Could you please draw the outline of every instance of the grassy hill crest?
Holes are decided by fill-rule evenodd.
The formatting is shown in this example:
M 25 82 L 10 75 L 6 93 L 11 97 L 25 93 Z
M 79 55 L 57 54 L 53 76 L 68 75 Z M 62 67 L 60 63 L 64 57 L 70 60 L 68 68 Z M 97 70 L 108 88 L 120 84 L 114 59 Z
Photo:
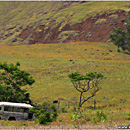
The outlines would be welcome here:
M 127 16 L 129 9 L 130 2 L 103 2 L 99 1 L 87 2 L 61 2 L 63 1 L 57 2 L 34 2 L 36 1 L 28 2 L 4 2 L 0 1 L 0 15 L 1 19 L 0 24 L 0 45 L 14 45 L 25 44 L 48 43 L 54 43 L 74 41 L 97 41 L 105 42 L 109 40 L 109 36 L 107 34 L 111 32 L 113 27 L 123 26 L 122 20 Z M 64 33 L 66 30 L 68 33 Z M 100 34 L 97 33 L 100 32 Z M 106 31 L 107 28 L 107 33 Z

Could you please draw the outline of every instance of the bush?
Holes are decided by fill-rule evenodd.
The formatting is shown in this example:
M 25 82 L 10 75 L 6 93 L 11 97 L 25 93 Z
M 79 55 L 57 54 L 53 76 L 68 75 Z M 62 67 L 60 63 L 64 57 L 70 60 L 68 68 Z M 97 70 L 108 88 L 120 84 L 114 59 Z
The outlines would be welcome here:
M 105 114 L 104 113 L 102 110 L 98 110 L 96 114 L 96 117 L 93 117 L 92 120 L 93 123 L 102 122 L 108 122 L 111 121 L 107 119 L 107 115 Z
M 62 109 L 62 113 L 67 113 L 68 111 L 64 109 L 66 108 L 63 107 Z
M 41 124 L 45 125 L 50 123 L 51 122 L 55 121 L 58 115 L 57 112 L 57 110 L 53 104 L 51 104 L 51 105 L 46 102 L 45 101 L 42 105 L 42 106 L 35 108 L 37 107 L 32 108 L 31 110 L 30 108 L 30 112 L 34 114 L 35 117 L 34 120 L 39 122 Z
M 124 31 L 124 29 L 120 27 L 118 28 L 114 28 L 112 34 L 110 36 L 111 40 L 118 48 L 121 47 L 123 51 L 128 50 L 130 53 L 130 15 L 128 12 L 129 16 L 124 20 L 122 21 L 125 22 L 124 25 L 126 29 Z
M 92 117 L 92 123 L 97 124 L 97 121 L 95 117 Z
M 130 120 L 130 113 L 128 113 L 127 120 Z
M 121 52 L 119 48 L 118 47 L 117 52 Z
M 106 120 L 106 115 L 102 112 L 104 111 L 98 110 L 96 114 L 97 114 L 97 122 L 106 122 L 107 118 Z
M 84 120 L 89 121 L 90 121 L 90 117 L 88 117 Z

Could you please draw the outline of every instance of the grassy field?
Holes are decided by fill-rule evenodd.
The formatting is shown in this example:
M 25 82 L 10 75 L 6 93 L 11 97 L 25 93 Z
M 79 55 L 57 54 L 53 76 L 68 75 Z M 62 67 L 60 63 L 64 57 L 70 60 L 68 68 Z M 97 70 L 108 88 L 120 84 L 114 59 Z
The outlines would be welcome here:
M 30 94 L 32 99 L 34 103 L 40 103 L 40 104 L 44 101 L 43 97 L 47 97 L 49 98 L 44 100 L 52 101 L 61 98 L 65 98 L 67 101 L 61 101 L 60 108 L 63 104 L 65 105 L 68 101 L 72 102 L 72 98 L 77 97 L 77 102 L 79 98 L 79 93 L 76 91 L 67 75 L 78 70 L 82 74 L 89 72 L 95 72 L 101 73 L 107 77 L 100 85 L 102 88 L 97 94 L 91 101 L 95 99 L 102 102 L 97 102 L 96 109 L 103 109 L 108 116 L 108 118 L 114 121 L 126 123 L 125 119 L 128 115 L 130 104 L 130 97 L 129 99 L 130 91 L 130 87 L 129 89 L 130 83 L 130 55 L 126 54 L 122 52 L 117 52 L 117 47 L 112 44 L 114 43 L 99 43 L 79 42 L 74 43 L 56 44 L 42 44 L 32 45 L 10 46 L 4 46 L 0 47 L 0 62 L 15 63 L 19 61 L 21 65 L 20 68 L 29 72 L 35 78 L 36 82 L 31 86 L 27 86 L 23 87 L 26 88 Z M 58 118 L 56 124 L 60 124 L 59 120 L 62 119 L 64 123 L 70 123 L 70 119 L 69 115 L 74 110 L 72 105 L 68 110 L 69 114 L 65 115 L 61 114 Z M 88 109 L 92 109 L 89 115 L 91 117 L 97 113 L 93 109 L 93 102 L 86 102 L 83 106 L 84 111 L 87 113 Z M 106 103 L 103 97 L 108 97 L 109 106 L 106 108 Z M 122 99 L 126 100 L 123 109 Z M 67 116 L 68 121 L 65 120 Z M 85 96 L 87 98 L 87 92 Z
M 130 101 L 129 97 L 129 91 L 130 68 L 129 70 L 130 64 L 130 56 L 126 54 L 117 52 L 117 48 L 111 43 L 94 43 L 80 42 L 82 43 L 51 44 L 39 45 L 41 44 L 36 45 L 20 46 L 16 46 L 0 47 L 0 58 L 1 62 L 16 63 L 18 60 L 21 64 L 21 68 L 31 73 L 36 80 L 36 81 L 31 87 L 27 86 L 27 88 L 31 95 L 31 98 L 36 102 L 43 102 L 43 97 L 46 96 L 50 99 L 56 99 L 61 97 L 66 98 L 70 98 L 78 94 L 74 88 L 69 78 L 68 79 L 68 74 L 77 71 L 83 74 L 93 71 L 92 72 L 96 71 L 96 72 L 104 74 L 107 78 L 101 85 L 102 89 L 97 95 L 98 98 L 106 96 L 110 98 L 124 98 Z

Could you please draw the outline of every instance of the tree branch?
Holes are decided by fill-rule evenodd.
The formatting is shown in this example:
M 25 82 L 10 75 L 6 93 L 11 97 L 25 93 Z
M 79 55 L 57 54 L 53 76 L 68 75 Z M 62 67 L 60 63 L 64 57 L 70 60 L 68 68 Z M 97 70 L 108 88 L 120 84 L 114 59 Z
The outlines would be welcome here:
M 77 91 L 78 90 L 79 92 L 83 92 L 82 91 L 78 89 L 73 80 L 72 82 L 73 84 Z
M 89 86 L 90 79 L 87 83 L 87 87 L 88 86 L 87 90 L 82 91 L 84 92 L 87 92 L 90 88 L 90 84 Z
M 94 96 L 95 96 L 96 92 L 100 91 L 99 90 L 99 87 L 93 94 L 82 102 L 80 107 L 88 100 Z

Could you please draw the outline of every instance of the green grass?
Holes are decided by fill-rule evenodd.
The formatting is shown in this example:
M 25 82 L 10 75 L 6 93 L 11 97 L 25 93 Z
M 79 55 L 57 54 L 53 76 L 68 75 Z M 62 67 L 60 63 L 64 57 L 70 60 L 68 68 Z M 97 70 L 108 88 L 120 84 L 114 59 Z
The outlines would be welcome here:
M 108 20 L 104 19 L 98 19 L 95 23 L 95 25 L 100 25 Z
M 110 98 L 111 100 L 114 99 L 124 98 L 130 101 L 129 96 L 129 89 L 130 69 L 129 71 L 130 64 L 129 60 L 130 56 L 123 53 L 118 53 L 116 50 L 118 49 L 111 43 L 106 44 L 104 43 L 92 43 L 83 42 L 79 43 L 53 44 L 42 45 L 20 46 L 0 47 L 0 56 L 1 62 L 16 63 L 18 60 L 21 64 L 21 68 L 31 73 L 36 80 L 36 81 L 31 87 L 27 86 L 27 88 L 31 95 L 32 101 L 42 103 L 43 101 L 42 97 L 47 96 L 49 100 L 56 99 L 62 97 L 68 99 L 74 96 L 79 96 L 79 93 L 74 89 L 72 84 L 69 78 L 68 79 L 68 74 L 73 72 L 78 71 L 83 74 L 93 71 L 104 74 L 108 78 L 101 83 L 102 90 L 97 93 L 96 97 L 100 99 L 105 96 Z M 109 52 L 110 49 L 113 52 Z M 70 61 L 71 58 L 74 61 Z
M 75 31 L 71 30 L 72 31 L 62 31 L 58 37 L 59 40 L 57 41 L 60 43 L 64 42 L 66 40 L 68 40 L 66 39 L 70 36 L 74 38 L 79 35 L 79 31 Z
M 76 3 L 62 2 L 0 2 L 1 21 L 0 22 L 2 25 L 6 23 L 7 23 L 6 26 L 8 26 L 8 22 L 9 23 L 13 25 L 14 24 L 19 25 L 17 24 L 24 25 L 28 25 L 28 22 L 34 23 L 40 21 L 38 20 L 42 20 L 42 24 L 46 24 L 44 23 L 49 22 L 52 20 L 56 20 L 56 23 L 61 23 L 61 22 L 66 20 L 66 16 L 67 18 L 70 14 L 74 14 L 73 15 L 68 22 L 73 24 L 81 21 L 89 16 L 95 15 L 98 13 L 103 14 L 106 10 L 108 14 L 110 11 L 124 10 L 127 12 L 129 9 L 128 4 L 129 6 L 130 2 L 102 2 L 98 1 L 100 2 L 87 2 L 82 4 Z M 64 6 L 68 6 L 66 8 L 62 7 Z M 48 19 L 49 17 L 49 20 L 45 20 Z
M 98 43 L 80 42 L 75 43 L 55 44 L 22 45 L 20 46 L 2 46 L 0 49 L 0 62 L 15 63 L 19 61 L 21 65 L 20 68 L 27 71 L 35 78 L 36 82 L 31 86 L 24 86 L 28 91 L 34 103 L 41 103 L 46 100 L 52 101 L 62 97 L 66 99 L 65 101 L 61 101 L 60 106 L 60 110 L 63 106 L 69 112 L 64 115 L 61 112 L 56 122 L 52 123 L 52 125 L 58 124 L 61 119 L 62 123 L 66 123 L 71 124 L 69 114 L 72 114 L 73 108 L 70 104 L 69 110 L 67 104 L 69 100 L 71 104 L 75 104 L 72 102 L 72 98 L 77 97 L 77 104 L 79 100 L 79 94 L 76 90 L 67 75 L 73 72 L 78 71 L 82 74 L 89 72 L 95 72 L 101 73 L 107 77 L 102 83 L 101 86 L 102 88 L 91 101 L 95 99 L 98 101 L 96 105 L 96 109 L 103 109 L 104 113 L 108 115 L 108 119 L 119 124 L 124 124 L 128 122 L 126 119 L 129 111 L 130 103 L 129 95 L 130 95 L 129 81 L 130 77 L 130 55 L 125 54 L 122 52 L 117 52 L 117 47 L 112 43 Z M 86 102 L 83 106 L 85 113 L 91 120 L 87 123 L 91 123 L 92 117 L 96 117 L 96 112 L 93 108 L 93 102 Z M 108 107 L 106 106 L 106 102 L 102 97 L 107 97 L 109 102 Z M 123 109 L 123 104 L 124 103 L 120 102 L 123 97 L 126 101 Z M 86 93 L 85 98 L 90 93 Z M 48 99 L 43 99 L 43 97 L 48 97 Z M 88 112 L 89 109 L 92 112 Z M 27 123 L 28 127 L 30 125 Z M 17 123 L 14 123 L 15 126 Z

